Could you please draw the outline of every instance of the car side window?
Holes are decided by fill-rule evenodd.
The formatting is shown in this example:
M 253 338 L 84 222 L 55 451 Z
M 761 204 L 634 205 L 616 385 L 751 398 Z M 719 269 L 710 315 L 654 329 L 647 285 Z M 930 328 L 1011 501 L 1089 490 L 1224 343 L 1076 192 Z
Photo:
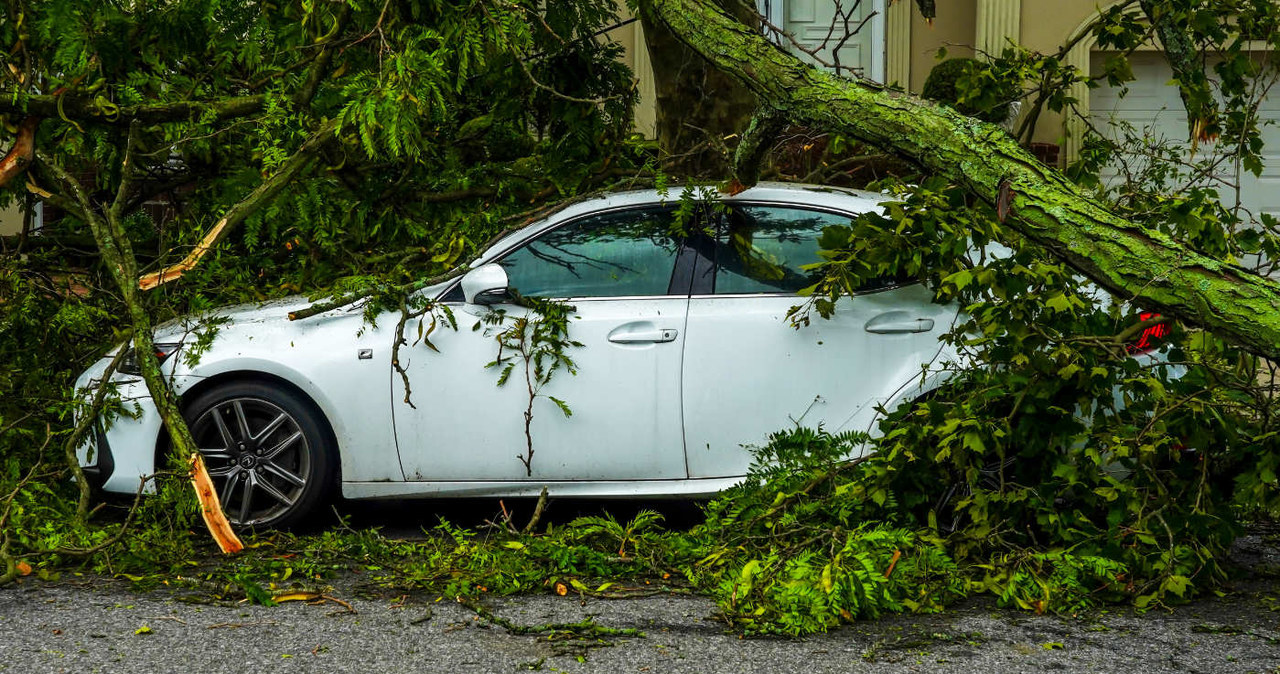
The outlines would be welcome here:
M 804 270 L 802 266 L 820 262 L 818 241 L 824 227 L 849 224 L 850 216 L 786 206 L 734 205 L 722 217 L 717 241 L 715 294 L 795 293 L 816 283 L 821 273 Z
M 672 212 L 669 208 L 653 207 L 587 216 L 547 232 L 497 262 L 506 269 L 511 287 L 524 296 L 543 298 L 647 296 L 667 295 L 681 242 L 672 232 Z

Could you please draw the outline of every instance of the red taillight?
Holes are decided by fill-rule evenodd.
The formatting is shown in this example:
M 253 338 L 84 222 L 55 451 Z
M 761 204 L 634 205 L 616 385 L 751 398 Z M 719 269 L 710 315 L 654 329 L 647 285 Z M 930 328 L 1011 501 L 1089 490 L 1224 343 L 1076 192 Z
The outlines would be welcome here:
M 1133 341 L 1126 345 L 1127 351 L 1132 355 L 1146 353 L 1158 348 L 1171 331 L 1169 324 L 1165 323 L 1159 323 L 1144 328 Z M 1156 312 L 1143 312 L 1139 314 L 1139 322 L 1145 322 L 1162 317 Z

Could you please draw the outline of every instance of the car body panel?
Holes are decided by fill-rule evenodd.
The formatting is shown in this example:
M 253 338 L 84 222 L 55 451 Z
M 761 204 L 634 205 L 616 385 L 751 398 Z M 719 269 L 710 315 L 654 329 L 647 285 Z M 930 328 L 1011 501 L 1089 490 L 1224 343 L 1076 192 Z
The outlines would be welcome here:
M 491 308 L 460 304 L 453 306 L 459 330 L 439 330 L 431 337 L 440 353 L 419 346 L 401 348 L 402 360 L 410 378 L 414 408 L 402 403 L 404 382 L 398 375 L 392 379 L 396 394 L 395 421 L 404 471 L 407 480 L 603 480 L 687 478 L 681 429 L 680 372 L 687 298 L 662 298 L 568 300 L 577 310 L 570 321 L 569 337 L 585 345 L 566 350 L 577 366 L 577 375 L 559 371 L 533 401 L 531 476 L 517 456 L 527 452 L 523 416 L 530 400 L 523 361 L 515 357 L 509 380 L 501 387 L 496 385 L 502 366 L 484 367 L 499 356 L 495 334 L 502 326 L 480 325 L 482 316 L 493 310 L 506 311 L 506 326 L 527 310 L 508 304 Z M 613 343 L 608 335 L 629 325 L 647 324 L 676 333 L 670 342 Z M 573 415 L 566 417 L 550 398 L 562 399 Z
M 753 458 L 747 448 L 764 444 L 770 433 L 799 424 L 823 427 L 831 431 L 874 430 L 877 404 L 887 402 L 921 376 L 921 364 L 933 361 L 939 352 L 938 336 L 948 329 L 956 314 L 955 306 L 932 304 L 930 293 L 916 284 L 841 299 L 831 320 L 814 317 L 809 327 L 793 328 L 787 319 L 788 310 L 801 301 L 794 296 L 695 296 L 690 302 L 684 370 L 684 411 L 690 478 L 743 475 Z M 906 310 L 913 316 L 935 320 L 933 330 L 916 333 L 878 334 L 867 332 L 866 325 L 885 313 Z

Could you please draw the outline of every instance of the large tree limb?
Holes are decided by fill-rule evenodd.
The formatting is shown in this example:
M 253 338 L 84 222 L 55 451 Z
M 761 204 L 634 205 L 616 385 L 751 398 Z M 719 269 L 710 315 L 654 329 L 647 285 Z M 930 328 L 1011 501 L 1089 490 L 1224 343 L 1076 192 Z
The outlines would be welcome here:
M 262 95 L 238 97 L 208 101 L 180 101 L 164 103 L 155 103 L 118 107 L 103 98 L 78 94 L 74 91 L 49 95 L 32 95 L 22 92 L 0 91 L 0 114 L 18 113 L 50 118 L 62 118 L 75 121 L 119 125 L 126 125 L 136 120 L 145 123 L 157 123 L 183 121 L 212 113 L 216 119 L 222 120 L 254 114 L 262 109 L 267 97 Z
M 231 231 L 256 211 L 269 203 L 286 187 L 313 165 L 322 146 L 334 137 L 338 124 L 336 119 L 325 123 L 288 158 L 275 173 L 261 183 L 256 189 L 230 209 L 206 234 L 193 250 L 180 262 L 153 273 L 142 276 L 138 281 L 138 287 L 143 290 L 149 290 L 179 278 L 187 271 L 195 267 L 206 254 Z
M 755 184 L 759 180 L 761 163 L 778 136 L 787 125 L 787 119 L 768 107 L 761 107 L 755 114 L 742 134 L 733 159 L 734 178 L 737 182 L 736 189 Z
M 224 553 L 234 553 L 243 549 L 243 545 L 234 532 L 223 512 L 216 493 L 208 488 L 208 479 L 202 457 L 157 360 L 146 355 L 154 353 L 151 321 L 133 285 L 137 265 L 130 242 L 121 222 L 113 209 L 107 209 L 103 215 L 98 213 L 80 184 L 46 154 L 37 150 L 37 158 L 72 196 L 93 234 L 106 267 L 118 287 L 131 323 L 133 351 L 140 356 L 136 360 L 155 407 L 163 421 L 171 442 L 178 453 L 189 458 L 191 469 L 190 477 L 206 523 L 211 535 Z M 137 142 L 137 124 L 131 128 L 124 166 L 125 172 L 132 171 L 131 163 Z
M 1011 197 L 1011 216 L 1005 224 L 1040 245 L 1107 290 L 1143 306 L 1201 326 L 1265 356 L 1280 359 L 1280 285 L 1240 267 L 1197 253 L 1167 236 L 1117 216 L 1055 170 L 1044 166 L 999 127 L 974 120 L 939 105 L 841 79 L 806 65 L 705 0 L 643 0 L 641 10 L 653 21 L 660 21 L 690 47 L 752 90 L 763 104 L 776 109 L 796 123 L 841 133 L 907 157 L 926 169 L 951 180 L 994 205 L 1006 184 Z

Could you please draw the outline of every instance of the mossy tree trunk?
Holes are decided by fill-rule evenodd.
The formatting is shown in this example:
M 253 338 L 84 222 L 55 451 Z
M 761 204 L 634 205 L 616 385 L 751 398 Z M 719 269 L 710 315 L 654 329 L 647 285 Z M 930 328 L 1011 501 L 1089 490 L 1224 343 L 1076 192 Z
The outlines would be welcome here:
M 1231 339 L 1260 355 L 1280 359 L 1280 284 L 1185 247 L 1169 237 L 1115 215 L 1057 171 L 1043 165 L 1000 128 L 916 98 L 833 76 L 799 61 L 708 0 L 643 0 L 640 7 L 648 23 L 665 25 L 680 40 L 754 93 L 761 105 L 793 122 L 847 135 L 907 158 L 930 172 L 944 176 L 993 205 L 1006 193 L 1012 206 L 1006 225 L 1052 252 L 1081 273 L 1118 296 Z
M 712 66 L 696 52 L 688 47 L 662 23 L 653 21 L 646 14 L 641 17 L 645 33 L 645 40 L 653 70 L 657 109 L 657 137 L 663 153 L 674 159 L 673 171 L 686 175 L 722 175 L 727 171 L 729 158 L 725 148 L 734 144 L 725 138 L 740 131 L 757 106 L 755 96 L 734 77 Z M 758 18 L 752 6 L 737 0 L 711 0 L 719 6 L 727 8 L 744 25 L 759 26 Z

